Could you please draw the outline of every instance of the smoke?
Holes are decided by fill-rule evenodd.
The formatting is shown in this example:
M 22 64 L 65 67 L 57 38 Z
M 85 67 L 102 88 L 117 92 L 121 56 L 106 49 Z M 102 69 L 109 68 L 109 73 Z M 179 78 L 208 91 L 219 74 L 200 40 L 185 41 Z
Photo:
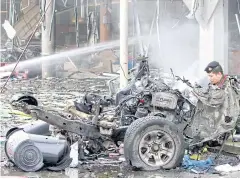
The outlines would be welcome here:
M 166 24 L 161 24 L 160 33 L 160 50 L 157 40 L 153 38 L 151 49 L 152 53 L 151 54 L 151 63 L 160 68 L 163 68 L 167 72 L 172 67 L 173 71 L 179 75 L 189 75 L 184 72 L 188 71 L 188 73 L 193 74 L 196 70 L 196 65 L 194 65 L 198 59 L 198 25 L 189 23 L 186 22 L 180 26 L 176 27 L 175 29 L 171 29 L 163 26 Z
M 184 76 L 189 79 L 194 80 L 197 75 L 198 71 L 198 61 L 199 27 L 198 23 L 194 20 L 190 20 L 185 17 L 189 12 L 189 11 L 182 1 L 160 1 L 159 18 L 160 48 L 158 42 L 158 36 L 156 28 L 156 19 L 154 22 L 154 26 L 151 37 L 143 41 L 144 48 L 146 49 L 149 42 L 150 42 L 150 46 L 148 55 L 150 64 L 153 67 L 163 69 L 164 72 L 170 73 L 170 68 L 172 68 L 175 74 L 180 76 Z M 129 36 L 136 36 L 136 26 L 133 24 L 134 20 L 133 7 L 137 12 L 139 18 L 141 29 L 141 36 L 148 36 L 150 32 L 152 21 L 157 7 L 156 1 L 136 1 L 135 7 L 132 3 L 129 3 Z M 120 19 L 119 4 L 115 4 L 113 7 L 113 11 L 112 16 L 113 22 L 119 22 Z M 120 29 L 113 23 L 114 30 L 118 35 Z M 141 54 L 139 50 L 136 54 L 137 55 Z M 139 45 L 136 45 L 136 46 L 138 50 Z M 131 49 L 129 49 L 130 54 Z
M 160 15 L 159 24 L 160 46 L 159 45 L 157 35 L 156 24 L 154 24 L 153 34 L 151 38 L 144 42 L 144 46 L 148 44 L 148 40 L 150 40 L 149 59 L 151 67 L 160 68 L 165 72 L 170 73 L 170 68 L 172 68 L 175 74 L 179 76 L 184 76 L 189 79 L 195 80 L 198 72 L 198 67 L 199 31 L 199 27 L 198 23 L 194 20 L 190 20 L 184 17 L 189 11 L 183 5 L 181 2 L 177 1 L 171 3 L 166 1 L 160 3 Z M 141 29 L 143 36 L 149 34 L 152 21 L 154 16 L 154 12 L 156 7 L 156 2 L 145 2 L 141 3 L 139 2 L 137 7 L 141 23 Z M 152 9 L 151 11 L 148 9 Z

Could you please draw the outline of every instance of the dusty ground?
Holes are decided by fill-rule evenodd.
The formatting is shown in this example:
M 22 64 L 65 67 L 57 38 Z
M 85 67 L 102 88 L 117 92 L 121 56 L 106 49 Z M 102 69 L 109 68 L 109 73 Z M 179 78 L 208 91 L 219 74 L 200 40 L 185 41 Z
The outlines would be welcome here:
M 70 79 L 66 80 L 53 78 L 48 80 L 43 81 L 38 79 L 35 79 L 23 81 L 12 81 L 8 83 L 6 92 L 0 95 L 1 110 L 0 108 L 1 135 L 3 138 L 7 130 L 14 126 L 18 126 L 31 120 L 11 114 L 9 114 L 10 109 L 9 102 L 11 95 L 17 92 L 29 90 L 32 91 L 42 104 L 47 107 L 62 110 L 66 106 L 67 102 L 79 97 L 86 92 L 93 92 L 97 93 L 108 94 L 108 87 L 106 84 L 106 79 L 99 78 L 95 79 L 86 79 L 82 80 Z M 152 178 L 159 177 L 178 178 L 185 177 L 183 178 L 192 177 L 224 177 L 239 178 L 240 172 L 233 172 L 229 174 L 220 175 L 218 174 L 195 174 L 181 168 L 165 171 L 162 170 L 153 172 L 134 171 L 124 162 L 121 163 L 117 160 L 112 160 L 112 164 L 100 164 L 96 161 L 88 164 L 80 164 L 77 169 L 69 169 L 69 168 L 62 172 L 51 172 L 44 170 L 32 173 L 21 171 L 15 167 L 6 167 L 4 164 L 6 160 L 4 152 L 4 143 L 1 141 L 1 175 L 5 176 L 34 177 L 38 178 L 47 177 L 47 178 L 78 177 L 92 178 L 99 177 L 125 177 Z M 224 164 L 228 163 L 233 164 L 239 163 L 239 159 L 235 157 L 221 156 L 221 158 L 216 161 L 216 164 Z M 1 81 L 1 87 L 2 85 L 4 81 Z
M 16 168 L 12 167 L 11 168 L 1 167 L 1 176 L 14 176 L 34 178 L 68 178 L 66 177 L 74 178 L 78 178 L 76 177 L 83 178 L 118 178 L 116 177 L 125 178 L 165 178 L 163 177 L 170 178 L 214 178 L 218 177 L 231 178 L 239 178 L 240 172 L 232 172 L 228 174 L 208 174 L 210 173 L 202 174 L 195 174 L 190 171 L 185 170 L 180 168 L 166 171 L 162 170 L 152 172 L 140 171 L 134 171 L 128 166 L 124 163 L 120 164 L 115 164 L 117 165 L 112 164 L 111 166 L 107 165 L 92 164 L 86 165 L 81 165 L 77 168 L 68 168 L 64 171 L 60 172 L 51 172 L 44 170 L 37 172 L 23 172 Z

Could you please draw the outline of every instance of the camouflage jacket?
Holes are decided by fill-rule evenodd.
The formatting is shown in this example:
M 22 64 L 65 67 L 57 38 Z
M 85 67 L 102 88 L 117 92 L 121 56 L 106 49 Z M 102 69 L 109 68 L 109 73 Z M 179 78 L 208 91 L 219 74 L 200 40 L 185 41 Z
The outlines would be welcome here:
M 217 85 L 209 85 L 208 89 L 205 90 L 201 88 L 194 88 L 193 93 L 198 99 L 195 113 L 194 118 L 192 122 L 192 132 L 193 136 L 197 136 L 204 140 L 210 140 L 226 132 L 231 130 L 235 127 L 238 117 L 240 113 L 239 108 L 239 103 L 240 99 L 239 98 L 240 94 L 237 90 L 235 82 L 231 80 L 228 76 L 224 76 L 220 83 Z

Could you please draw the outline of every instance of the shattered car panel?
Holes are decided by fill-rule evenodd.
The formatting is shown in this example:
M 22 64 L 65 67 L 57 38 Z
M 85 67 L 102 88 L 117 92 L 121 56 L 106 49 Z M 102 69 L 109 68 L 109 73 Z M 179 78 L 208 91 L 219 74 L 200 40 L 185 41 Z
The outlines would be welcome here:
M 222 89 L 210 86 L 207 93 L 202 91 L 198 89 L 194 89 L 194 93 L 198 98 L 199 100 L 196 107 L 196 112 L 193 119 L 192 124 L 193 136 L 198 136 L 203 139 L 206 140 L 213 137 L 217 137 L 218 135 L 231 130 L 235 127 L 238 117 L 240 113 L 239 108 L 239 94 L 233 89 L 230 79 L 226 80 L 224 88 Z

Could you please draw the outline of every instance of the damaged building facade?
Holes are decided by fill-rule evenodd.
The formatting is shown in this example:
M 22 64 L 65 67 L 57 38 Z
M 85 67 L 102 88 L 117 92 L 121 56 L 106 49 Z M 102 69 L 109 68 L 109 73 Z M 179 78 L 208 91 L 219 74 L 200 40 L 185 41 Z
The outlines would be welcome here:
M 156 1 L 153 0 L 149 1 L 138 1 L 134 4 L 129 2 L 129 22 L 128 37 L 145 36 L 149 36 L 152 23 L 157 23 L 158 26 L 153 25 L 152 32 L 152 39 L 144 40 L 129 48 L 129 61 L 147 52 L 151 58 L 152 63 L 159 68 L 164 68 L 168 72 L 170 67 L 181 74 L 181 68 L 188 66 L 190 68 L 196 68 L 198 61 L 203 61 L 204 66 L 208 61 L 221 59 L 221 63 L 224 63 L 225 71 L 230 74 L 235 74 L 239 72 L 239 64 L 238 60 L 239 56 L 238 42 L 239 38 L 238 17 L 238 1 L 221 1 L 216 0 L 209 5 L 204 1 L 181 0 L 173 1 L 167 0 L 159 1 L 159 10 L 156 10 Z M 52 30 L 53 51 L 66 51 L 78 47 L 82 47 L 106 41 L 119 39 L 120 35 L 119 18 L 119 1 L 79 1 L 56 1 L 54 14 L 54 18 L 50 18 Z M 38 0 L 34 1 L 24 0 L 18 0 L 14 1 L 1 1 L 2 15 L 2 25 L 4 22 L 4 17 L 11 20 L 16 31 L 17 38 L 15 45 L 23 47 L 26 43 L 39 20 L 41 15 L 41 7 Z M 42 29 L 39 28 L 29 45 L 36 51 L 41 51 L 41 38 Z M 94 57 L 76 57 L 72 59 L 79 66 L 82 61 L 86 61 L 83 66 L 91 66 L 88 61 Z M 119 53 L 118 49 L 113 49 L 115 53 L 111 57 L 111 63 L 118 64 Z M 2 48 L 6 42 L 7 36 L 1 26 L 2 44 Z M 212 43 L 205 44 L 204 39 L 212 39 Z M 222 29 L 221 34 L 219 30 L 215 33 L 213 28 Z M 99 57 L 95 55 L 93 61 L 99 61 Z M 191 12 L 195 18 L 187 17 Z M 35 56 L 42 54 L 38 52 L 33 55 Z M 11 12 L 12 7 L 16 10 Z M 152 10 L 148 12 L 147 7 Z M 214 20 L 215 16 L 219 20 Z M 150 42 L 150 48 L 147 47 Z M 175 69 L 174 65 L 179 67 Z M 106 70 L 111 72 L 111 69 Z

